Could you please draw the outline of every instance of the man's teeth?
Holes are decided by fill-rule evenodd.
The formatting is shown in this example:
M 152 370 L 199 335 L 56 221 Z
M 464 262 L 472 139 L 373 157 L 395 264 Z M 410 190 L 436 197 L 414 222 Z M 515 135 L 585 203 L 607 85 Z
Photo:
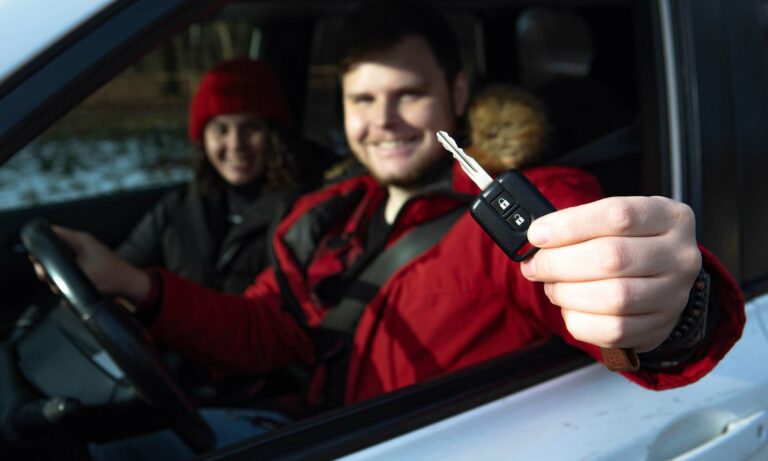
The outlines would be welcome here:
M 409 141 L 402 140 L 399 140 L 395 141 L 382 141 L 377 144 L 381 148 L 398 148 L 403 146 L 409 143 Z

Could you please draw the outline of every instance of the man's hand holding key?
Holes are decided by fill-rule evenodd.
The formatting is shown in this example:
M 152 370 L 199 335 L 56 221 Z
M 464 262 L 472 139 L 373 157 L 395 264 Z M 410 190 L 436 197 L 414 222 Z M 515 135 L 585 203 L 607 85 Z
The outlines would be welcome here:
M 633 370 L 638 367 L 636 353 L 652 350 L 666 339 L 675 326 L 687 302 L 690 291 L 701 265 L 701 254 L 696 243 L 694 214 L 687 205 L 662 197 L 614 197 L 556 212 L 528 181 L 517 181 L 513 186 L 522 189 L 505 191 L 535 218 L 523 238 L 540 250 L 518 257 L 519 233 L 505 225 L 503 217 L 496 212 L 477 212 L 491 209 L 489 191 L 497 189 L 504 176 L 495 181 L 444 132 L 438 132 L 437 137 L 446 149 L 450 151 L 466 173 L 484 192 L 472 205 L 472 215 L 507 254 L 520 262 L 523 275 L 530 280 L 544 283 L 544 290 L 552 303 L 560 307 L 568 331 L 577 339 L 603 348 L 603 358 L 611 369 Z
M 664 341 L 674 327 L 687 301 L 691 287 L 701 266 L 701 254 L 696 244 L 694 214 L 687 205 L 662 197 L 612 197 L 595 202 L 554 212 L 534 221 L 528 231 L 529 242 L 542 249 L 521 265 L 522 274 L 530 280 L 544 282 L 545 292 L 551 301 L 562 308 L 562 314 L 569 332 L 577 339 L 603 347 L 633 348 L 638 352 L 650 351 Z

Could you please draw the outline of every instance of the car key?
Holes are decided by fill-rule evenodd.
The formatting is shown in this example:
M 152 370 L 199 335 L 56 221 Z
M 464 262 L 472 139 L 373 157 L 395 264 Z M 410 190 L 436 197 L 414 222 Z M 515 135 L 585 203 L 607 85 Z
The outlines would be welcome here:
M 471 203 L 470 212 L 473 217 L 484 230 L 511 259 L 518 262 L 525 260 L 536 252 L 538 248 L 530 246 L 527 237 L 527 230 L 533 220 L 554 211 L 554 207 L 519 170 L 508 170 L 493 180 L 473 158 L 464 152 L 446 132 L 438 131 L 437 136 L 442 145 L 451 152 L 462 168 L 483 192 Z
M 554 207 L 519 170 L 509 170 L 499 175 L 495 180 L 470 156 L 464 152 L 445 131 L 437 131 L 437 139 L 453 156 L 459 163 L 462 169 L 483 192 L 471 203 L 470 213 L 482 228 L 511 259 L 521 262 L 533 255 L 538 249 L 530 244 L 527 238 L 527 231 L 532 221 L 537 218 L 554 211 Z M 639 367 L 639 358 L 633 349 L 611 348 L 600 348 L 604 363 L 611 371 L 636 371 Z

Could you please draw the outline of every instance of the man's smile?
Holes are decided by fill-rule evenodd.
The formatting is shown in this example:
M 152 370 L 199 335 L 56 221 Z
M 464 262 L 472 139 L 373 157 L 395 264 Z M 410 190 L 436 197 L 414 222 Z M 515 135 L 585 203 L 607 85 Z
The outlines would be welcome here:
M 368 144 L 373 153 L 381 157 L 396 157 L 406 155 L 410 155 L 416 147 L 420 146 L 422 137 L 417 135 L 409 138 L 375 141 Z

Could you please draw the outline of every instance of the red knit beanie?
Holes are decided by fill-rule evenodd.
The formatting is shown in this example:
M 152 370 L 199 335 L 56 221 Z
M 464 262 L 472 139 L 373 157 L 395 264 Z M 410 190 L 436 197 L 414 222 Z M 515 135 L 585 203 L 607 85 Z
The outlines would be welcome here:
M 188 131 L 188 135 L 193 142 L 200 141 L 205 124 L 212 118 L 218 115 L 228 113 L 253 113 L 288 127 L 292 124 L 287 102 L 275 73 L 264 62 L 246 59 L 236 59 L 223 62 L 215 66 L 203 76 L 191 104 Z

